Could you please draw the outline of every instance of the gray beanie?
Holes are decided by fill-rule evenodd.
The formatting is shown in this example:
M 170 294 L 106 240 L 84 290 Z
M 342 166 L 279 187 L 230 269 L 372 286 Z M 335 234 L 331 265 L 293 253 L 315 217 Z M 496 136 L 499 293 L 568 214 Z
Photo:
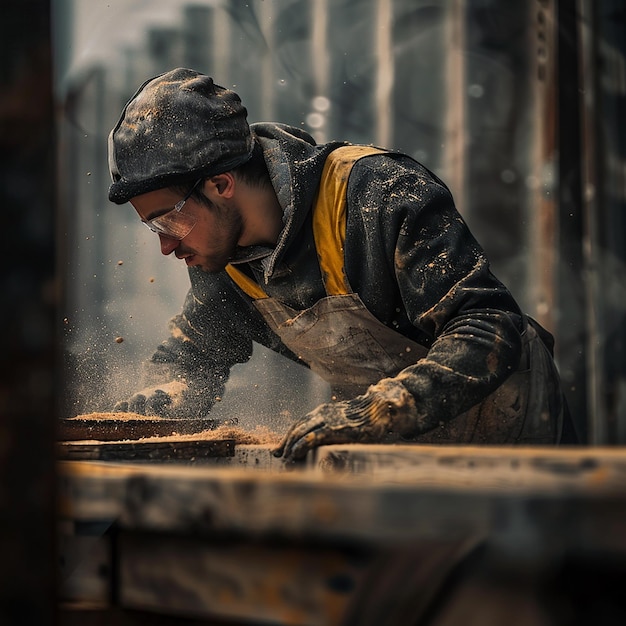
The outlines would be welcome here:
M 126 105 L 117 124 L 110 133 L 108 146 L 110 175 L 113 181 L 109 189 L 109 200 L 121 205 L 137 195 L 225 172 L 247 161 L 252 153 L 253 141 L 246 118 L 247 112 L 236 93 L 214 84 L 213 79 L 193 70 L 178 68 L 145 82 Z

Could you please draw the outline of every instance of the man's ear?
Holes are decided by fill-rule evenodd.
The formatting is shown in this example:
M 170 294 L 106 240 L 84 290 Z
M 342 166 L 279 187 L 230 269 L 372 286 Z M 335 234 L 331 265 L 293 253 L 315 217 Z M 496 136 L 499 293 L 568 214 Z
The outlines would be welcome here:
M 209 187 L 209 191 L 214 193 L 223 198 L 232 198 L 235 188 L 235 178 L 230 172 L 227 172 L 213 176 L 208 179 Z

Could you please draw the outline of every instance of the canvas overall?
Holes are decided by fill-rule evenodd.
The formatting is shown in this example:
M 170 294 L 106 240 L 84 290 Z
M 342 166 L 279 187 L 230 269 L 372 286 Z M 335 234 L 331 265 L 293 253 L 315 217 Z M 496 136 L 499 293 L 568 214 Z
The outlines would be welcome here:
M 313 215 L 313 228 L 316 247 L 327 296 L 306 310 L 295 310 L 266 294 L 258 284 L 230 264 L 226 269 L 232 279 L 249 295 L 266 322 L 279 336 L 284 344 L 314 371 L 330 384 L 337 400 L 355 397 L 382 378 L 394 376 L 427 355 L 426 348 L 384 325 L 369 312 L 358 295 L 351 290 L 344 272 L 343 247 L 346 223 L 346 189 L 351 168 L 357 160 L 384 151 L 366 146 L 346 146 L 333 151 L 326 160 Z M 482 402 L 464 413 L 413 440 L 422 443 L 511 443 L 548 444 L 557 442 L 562 428 L 563 409 L 558 375 L 551 355 L 537 333 L 533 319 L 525 318 L 522 337 L 523 349 L 518 370 Z

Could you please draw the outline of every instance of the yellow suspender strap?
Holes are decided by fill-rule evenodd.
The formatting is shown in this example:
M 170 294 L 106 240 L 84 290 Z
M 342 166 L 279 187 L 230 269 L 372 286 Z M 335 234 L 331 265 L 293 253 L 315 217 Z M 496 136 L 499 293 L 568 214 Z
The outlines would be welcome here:
M 254 299 L 262 299 L 268 297 L 262 288 L 254 281 L 238 269 L 229 263 L 225 269 L 233 281 L 249 296 Z
M 385 153 L 382 150 L 368 146 L 345 146 L 332 151 L 327 158 L 323 170 L 317 197 L 313 212 L 313 232 L 321 271 L 327 294 L 332 295 L 347 294 L 350 290 L 345 276 L 344 265 L 344 247 L 346 223 L 346 192 L 350 171 L 357 160 L 367 155 Z M 248 295 L 255 300 L 269 297 L 259 285 L 239 270 L 229 264 L 225 269 L 233 281 Z
M 330 153 L 325 163 L 313 216 L 313 230 L 320 267 L 327 295 L 341 295 L 351 292 L 344 271 L 344 247 L 346 228 L 346 194 L 349 175 L 355 162 L 365 156 L 384 152 L 369 146 L 344 146 Z

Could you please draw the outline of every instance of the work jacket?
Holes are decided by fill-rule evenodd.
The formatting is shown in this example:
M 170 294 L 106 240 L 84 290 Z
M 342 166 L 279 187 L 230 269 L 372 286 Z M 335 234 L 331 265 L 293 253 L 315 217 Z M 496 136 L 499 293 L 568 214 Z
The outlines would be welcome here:
M 545 347 L 541 360 L 541 378 L 550 369 L 549 400 L 536 416 L 549 424 L 536 438 L 527 438 L 516 423 L 491 436 L 450 427 L 456 417 L 478 406 L 508 380 L 533 369 L 527 349 L 528 336 L 546 333 L 524 316 L 511 294 L 491 272 L 487 258 L 462 219 L 445 184 L 423 166 L 404 154 L 385 152 L 355 161 L 347 181 L 345 204 L 344 270 L 347 283 L 376 320 L 423 348 L 422 354 L 396 375 L 411 393 L 428 427 L 442 441 L 505 443 L 511 441 L 554 442 L 559 438 L 560 417 L 544 412 L 560 413 L 558 377 Z M 231 264 L 262 287 L 268 296 L 297 311 L 306 310 L 327 296 L 313 236 L 312 218 L 324 165 L 329 154 L 345 143 L 316 144 L 304 131 L 283 125 L 255 124 L 251 128 L 263 151 L 270 178 L 283 212 L 284 226 L 275 248 L 252 247 L 240 249 Z M 171 334 L 152 357 L 153 364 L 168 364 L 176 373 L 206 388 L 206 393 L 220 396 L 232 365 L 249 360 L 254 341 L 295 360 L 300 359 L 268 325 L 251 298 L 232 279 L 226 271 L 212 275 L 190 267 L 191 288 L 181 313 L 171 321 Z

